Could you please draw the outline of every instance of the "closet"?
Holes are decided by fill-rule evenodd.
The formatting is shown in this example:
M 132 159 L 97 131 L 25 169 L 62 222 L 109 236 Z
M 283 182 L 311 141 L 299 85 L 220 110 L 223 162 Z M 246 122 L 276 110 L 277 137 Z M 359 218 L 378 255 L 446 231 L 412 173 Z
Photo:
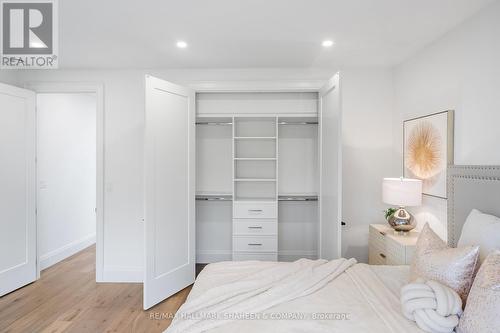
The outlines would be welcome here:
M 144 308 L 148 308 L 194 282 L 195 263 L 209 263 L 231 260 L 253 260 L 290 261 L 305 257 L 331 259 L 340 257 L 341 159 L 341 113 L 339 95 L 339 74 L 320 86 L 272 83 L 256 84 L 211 83 L 196 89 L 184 87 L 146 75 L 145 86 L 145 253 Z
M 196 149 L 196 250 L 198 263 L 207 263 L 228 260 L 283 260 L 288 261 L 303 257 L 318 258 L 319 217 L 318 210 L 319 174 L 318 92 L 292 92 L 286 93 L 258 92 L 242 93 L 197 93 Z

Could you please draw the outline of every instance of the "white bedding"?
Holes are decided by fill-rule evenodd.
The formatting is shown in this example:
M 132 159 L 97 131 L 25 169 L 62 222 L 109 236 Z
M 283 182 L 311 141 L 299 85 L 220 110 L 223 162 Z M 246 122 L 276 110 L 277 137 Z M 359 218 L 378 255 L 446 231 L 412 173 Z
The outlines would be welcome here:
M 312 292 L 281 302 L 277 301 L 277 297 L 266 300 L 271 306 L 261 311 L 254 301 L 250 307 L 240 306 L 251 304 L 256 298 L 234 301 L 234 297 L 228 302 L 232 302 L 230 309 L 255 309 L 259 316 L 246 320 L 225 321 L 220 325 L 213 325 L 214 320 L 199 320 L 194 323 L 184 317 L 177 317 L 167 332 L 201 332 L 226 333 L 265 332 L 371 332 L 375 333 L 398 332 L 424 332 L 403 316 L 399 299 L 400 288 L 408 282 L 408 266 L 373 266 L 343 262 L 342 272 L 333 270 L 327 281 Z M 235 292 L 230 289 L 242 281 L 246 289 L 248 277 L 263 272 L 283 272 L 297 274 L 288 263 L 248 261 L 244 262 L 225 262 L 208 265 L 199 275 L 187 300 L 178 313 L 190 313 L 194 309 L 205 309 L 209 315 L 212 310 L 223 309 L 229 300 L 224 300 L 224 291 Z M 276 283 L 275 288 L 280 288 L 280 281 L 273 281 L 264 274 L 262 284 Z M 301 283 L 312 285 L 308 279 L 303 279 Z M 296 285 L 290 292 L 300 289 L 300 285 Z M 299 320 L 304 314 L 308 320 Z M 290 315 L 292 319 L 282 319 Z M 215 300 L 220 296 L 221 301 Z M 263 286 L 256 284 L 256 288 Z M 307 290 L 312 290 L 308 285 Z

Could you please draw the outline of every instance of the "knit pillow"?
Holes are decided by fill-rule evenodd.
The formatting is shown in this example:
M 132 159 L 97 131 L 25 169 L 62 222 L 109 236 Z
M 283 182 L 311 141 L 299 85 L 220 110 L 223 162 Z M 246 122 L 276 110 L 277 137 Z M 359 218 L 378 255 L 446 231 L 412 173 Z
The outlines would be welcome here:
M 479 257 L 479 246 L 467 246 L 456 248 L 451 248 L 432 231 L 427 223 L 421 232 L 417 241 L 415 254 L 410 269 L 410 279 L 413 281 L 420 277 L 426 280 L 433 280 L 441 283 L 449 287 L 458 293 L 464 305 L 473 281 Z
M 407 319 L 414 321 L 424 332 L 441 333 L 452 333 L 459 322 L 459 317 L 462 313 L 462 302 L 459 296 L 454 290 L 435 281 L 426 281 L 418 279 L 414 282 L 403 286 L 401 290 L 401 300 L 403 313 Z

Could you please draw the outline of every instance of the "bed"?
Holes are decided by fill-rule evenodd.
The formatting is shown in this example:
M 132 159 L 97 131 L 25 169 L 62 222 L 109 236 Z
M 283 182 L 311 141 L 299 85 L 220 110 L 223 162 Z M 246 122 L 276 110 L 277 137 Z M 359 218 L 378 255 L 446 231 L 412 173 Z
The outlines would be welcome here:
M 185 304 L 180 308 L 167 332 L 214 332 L 218 333 L 235 332 L 358 332 L 422 332 L 415 323 L 408 320 L 403 316 L 399 299 L 400 288 L 408 282 L 409 266 L 372 266 L 356 262 L 352 259 L 339 259 L 330 262 L 303 260 L 293 263 L 248 261 L 244 262 L 223 262 L 208 265 L 199 275 Z M 500 167 L 478 166 L 450 166 L 448 170 L 448 243 L 455 246 L 468 213 L 474 208 L 500 216 L 500 206 L 497 201 L 500 196 Z

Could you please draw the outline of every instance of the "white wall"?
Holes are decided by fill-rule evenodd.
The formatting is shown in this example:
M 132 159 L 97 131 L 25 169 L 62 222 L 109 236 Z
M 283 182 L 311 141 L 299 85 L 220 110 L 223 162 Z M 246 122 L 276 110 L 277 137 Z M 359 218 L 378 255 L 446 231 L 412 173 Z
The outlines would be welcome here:
M 184 70 L 40 70 L 24 71 L 19 73 L 19 84 L 36 81 L 49 82 L 100 82 L 104 84 L 105 141 L 104 248 L 104 279 L 110 281 L 141 281 L 143 260 L 143 226 L 141 220 L 143 212 L 143 157 L 142 153 L 144 116 L 143 93 L 144 74 L 148 73 L 171 81 L 186 84 L 202 81 L 289 81 L 312 80 L 325 81 L 334 74 L 336 70 L 320 69 L 229 69 L 206 70 L 202 69 Z M 391 159 L 392 133 L 390 126 L 392 108 L 392 85 L 390 72 L 383 69 L 364 68 L 342 71 L 344 153 L 344 217 L 349 226 L 343 227 L 343 255 L 367 261 L 367 242 L 368 224 L 382 221 L 382 210 L 385 206 L 380 201 L 380 181 L 384 176 L 393 175 Z
M 37 203 L 38 245 L 41 269 L 45 269 L 90 245 L 95 243 L 96 221 L 95 209 L 96 205 L 96 115 L 97 107 L 95 94 L 84 94 L 67 93 L 63 94 L 37 94 L 37 174 L 38 186 Z
M 342 240 L 342 255 L 347 258 L 353 257 L 362 262 L 368 262 L 368 225 L 374 223 L 385 223 L 382 211 L 387 207 L 382 201 L 381 187 L 382 179 L 388 176 L 399 176 L 392 160 L 393 129 L 392 125 L 393 113 L 393 89 L 392 72 L 388 69 L 376 69 L 365 68 L 361 69 L 349 69 L 341 72 L 341 82 L 343 118 L 342 123 L 343 135 L 343 220 L 348 224 L 343 227 Z
M 288 81 L 313 80 L 325 80 L 333 74 L 334 70 L 316 69 L 220 69 L 214 70 L 195 69 L 191 70 L 34 70 L 18 72 L 20 84 L 36 81 L 47 82 L 99 82 L 104 84 L 105 142 L 105 161 L 104 180 L 105 184 L 104 203 L 104 268 L 104 281 L 142 281 L 143 251 L 143 225 L 141 221 L 143 214 L 143 149 L 144 101 L 144 74 L 148 73 L 173 82 L 184 84 L 195 83 L 199 81 L 265 81 L 284 80 Z
M 497 91 L 500 86 L 500 5 L 498 1 L 395 68 L 392 77 L 390 71 L 364 68 L 342 71 L 344 156 L 344 218 L 348 224 L 343 230 L 343 255 L 356 257 L 362 261 L 366 260 L 368 223 L 382 222 L 381 210 L 385 208 L 380 199 L 380 183 L 382 176 L 399 176 L 401 168 L 402 121 L 407 118 L 448 109 L 456 109 L 455 164 L 500 164 L 500 133 L 498 126 L 500 119 L 500 101 Z M 326 80 L 336 71 L 323 69 L 246 69 L 242 70 L 222 69 L 212 70 L 194 69 L 190 70 L 73 70 L 0 72 L 0 81 L 13 84 L 31 81 L 49 81 L 102 82 L 105 86 L 105 201 L 104 224 L 104 276 L 111 280 L 138 281 L 142 278 L 143 247 L 141 222 L 143 193 L 142 169 L 143 91 L 143 76 L 146 72 L 179 83 L 209 80 L 298 80 L 305 79 Z M 423 207 L 416 211 L 419 222 L 429 221 L 441 236 L 445 236 L 446 201 L 426 198 Z M 388 113 L 394 108 L 392 118 Z M 393 154 L 387 150 L 392 146 Z
M 15 70 L 0 70 L 0 82 L 17 86 L 19 77 L 18 74 L 19 72 Z
M 451 109 L 455 109 L 455 164 L 500 164 L 500 132 L 499 128 L 500 120 L 500 3 L 496 2 L 424 49 L 394 69 L 395 101 L 395 109 L 394 126 L 397 130 L 394 142 L 395 158 L 396 165 L 401 171 L 402 149 L 402 120 L 414 117 Z M 420 225 L 428 221 L 442 238 L 446 238 L 446 200 L 425 197 L 423 206 L 414 210 Z

